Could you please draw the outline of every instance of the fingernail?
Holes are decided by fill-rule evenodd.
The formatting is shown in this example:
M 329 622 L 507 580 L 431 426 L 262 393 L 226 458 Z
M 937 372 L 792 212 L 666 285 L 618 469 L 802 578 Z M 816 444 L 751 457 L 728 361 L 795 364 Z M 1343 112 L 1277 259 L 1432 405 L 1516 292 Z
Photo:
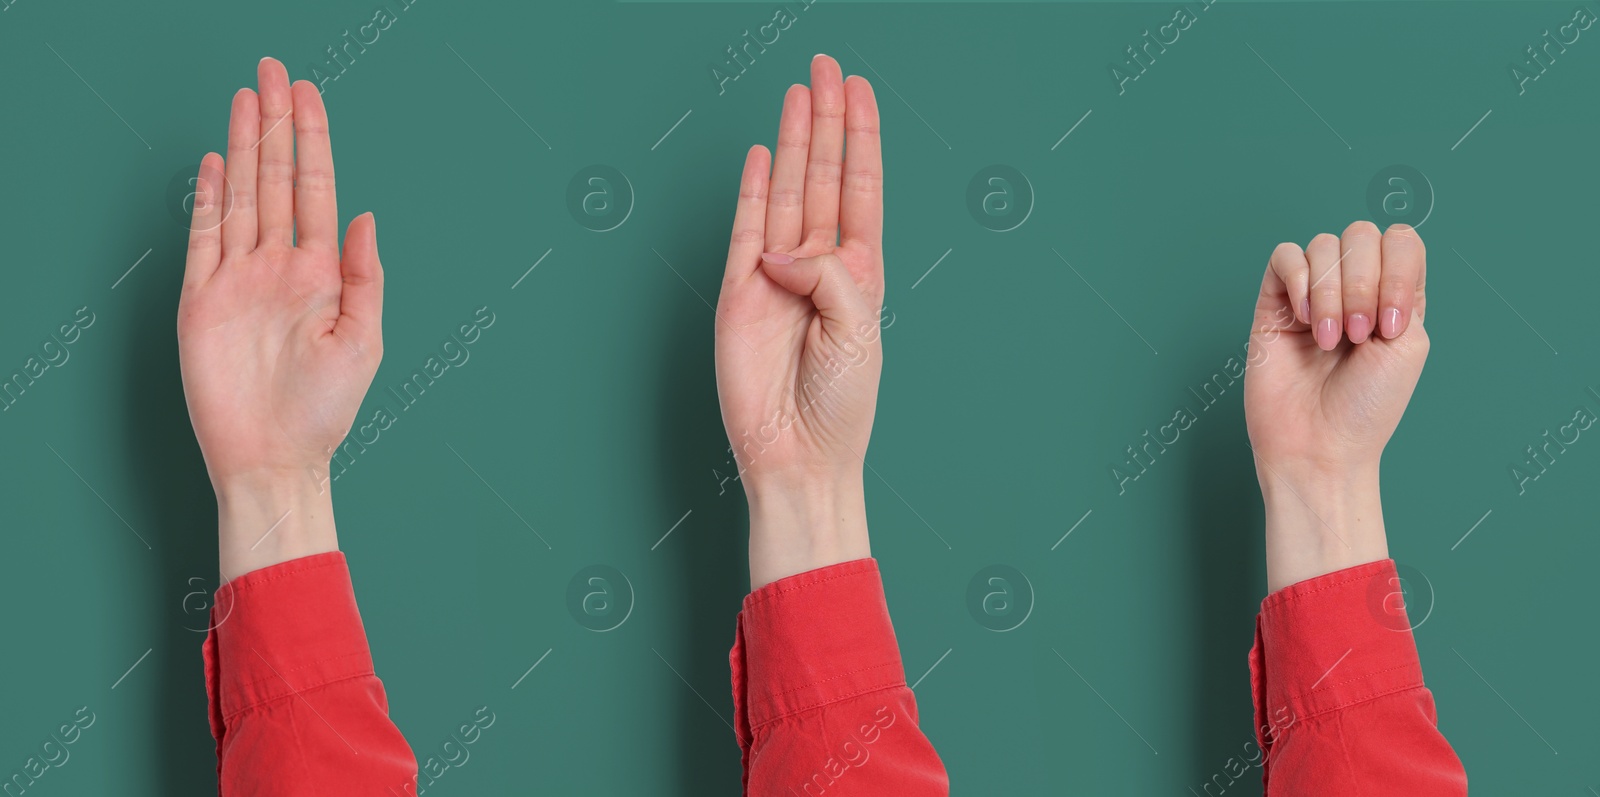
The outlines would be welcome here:
M 779 265 L 785 265 L 792 264 L 796 259 L 790 255 L 779 253 L 764 253 L 760 256 L 764 262 Z
M 1381 333 L 1383 337 L 1392 339 L 1398 336 L 1400 325 L 1400 314 L 1398 308 L 1389 308 L 1383 311 L 1380 322 L 1381 324 Z
M 1302 299 L 1300 306 L 1300 321 L 1309 325 L 1310 323 L 1310 308 L 1308 299 Z
M 1357 313 L 1350 316 L 1347 323 L 1347 329 L 1350 340 L 1354 343 L 1361 343 L 1367 340 L 1373 329 L 1373 325 L 1371 319 L 1363 313 Z
M 1326 318 L 1318 323 L 1314 335 L 1319 347 L 1327 351 L 1331 351 L 1337 346 L 1340 337 L 1339 322 L 1332 318 Z

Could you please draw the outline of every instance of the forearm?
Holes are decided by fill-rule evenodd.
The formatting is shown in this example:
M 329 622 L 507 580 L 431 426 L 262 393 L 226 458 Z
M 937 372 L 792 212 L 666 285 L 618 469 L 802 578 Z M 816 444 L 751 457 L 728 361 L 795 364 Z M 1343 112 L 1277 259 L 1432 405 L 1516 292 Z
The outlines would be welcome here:
M 861 473 L 857 471 L 843 475 L 777 480 L 751 480 L 746 482 L 746 492 L 750 507 L 749 561 L 752 592 L 781 578 L 843 562 L 871 557 Z
M 1388 558 L 1377 467 L 1331 468 L 1257 463 L 1265 509 L 1266 563 L 1269 592 L 1275 592 L 1283 587 L 1360 564 Z
M 219 519 L 219 565 L 225 581 L 249 572 L 302 557 L 338 550 L 330 485 L 316 477 L 317 471 L 309 468 L 284 472 L 260 472 L 218 479 L 215 484 Z

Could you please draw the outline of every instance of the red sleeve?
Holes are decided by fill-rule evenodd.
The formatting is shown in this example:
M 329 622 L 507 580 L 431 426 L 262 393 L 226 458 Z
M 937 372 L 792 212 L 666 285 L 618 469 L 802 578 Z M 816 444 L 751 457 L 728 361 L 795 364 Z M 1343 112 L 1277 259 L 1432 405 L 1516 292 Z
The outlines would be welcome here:
M 1265 753 L 1262 773 L 1268 797 L 1315 795 L 1319 797 L 1456 797 L 1468 794 L 1463 765 L 1438 729 L 1433 694 L 1425 687 L 1414 639 L 1406 616 L 1394 561 L 1384 560 L 1342 570 L 1283 588 L 1263 601 L 1250 663 L 1258 742 Z
M 332 552 L 297 559 L 245 574 L 219 589 L 203 651 L 212 731 L 218 746 L 220 795 L 232 797 L 326 794 L 355 795 L 415 794 L 416 759 L 389 716 L 385 692 L 375 673 L 343 554 Z
M 908 688 L 875 560 L 861 559 L 803 573 L 768 584 L 747 596 L 738 619 L 736 640 L 730 655 L 737 736 L 743 754 L 745 794 L 805 797 L 894 794 L 898 797 L 943 797 L 950 792 L 946 772 L 931 744 L 919 728 L 915 698 Z

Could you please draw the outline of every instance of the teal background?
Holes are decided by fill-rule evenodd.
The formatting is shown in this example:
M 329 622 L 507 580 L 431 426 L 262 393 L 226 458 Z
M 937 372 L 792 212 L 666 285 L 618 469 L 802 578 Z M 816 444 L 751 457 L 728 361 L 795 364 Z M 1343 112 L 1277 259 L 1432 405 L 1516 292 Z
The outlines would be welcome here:
M 1243 344 L 1254 294 L 1271 247 L 1371 217 L 1366 186 L 1382 167 L 1406 163 L 1427 175 L 1436 197 L 1428 222 L 1431 361 L 1384 463 L 1391 552 L 1432 588 L 1418 643 L 1445 730 L 1479 794 L 1600 795 L 1594 531 L 1600 430 L 1588 431 L 1520 494 L 1509 468 L 1580 405 L 1600 414 L 1593 314 L 1600 28 L 1587 30 L 1521 95 L 1509 66 L 1586 2 L 1216 2 L 1121 95 L 1107 68 L 1178 3 L 815 3 L 720 95 L 709 70 L 747 29 L 769 22 L 777 3 L 503 3 L 388 0 L 399 19 L 327 88 L 345 219 L 374 210 L 387 274 L 386 355 L 362 418 L 482 305 L 497 315 L 493 329 L 334 483 L 342 538 L 393 717 L 423 759 L 485 704 L 499 719 L 428 794 L 736 794 L 740 784 L 725 658 L 746 580 L 743 495 L 733 481 L 713 383 L 712 311 L 744 148 L 773 140 L 782 93 L 821 51 L 878 85 L 887 158 L 888 355 L 867 477 L 871 523 L 909 680 L 958 794 L 1194 794 L 1253 738 L 1245 657 L 1263 584 L 1260 505 L 1236 386 L 1121 495 L 1111 472 L 1145 431 L 1163 425 Z M 207 590 L 215 587 L 214 503 L 183 404 L 173 333 L 186 233 L 165 192 L 225 141 L 228 100 L 270 53 L 301 79 L 341 35 L 373 18 L 371 0 L 129 3 L 17 0 L 0 14 L 0 308 L 0 373 L 13 373 L 81 306 L 96 315 L 67 360 L 0 414 L 2 607 L 0 769 L 9 778 L 80 705 L 99 719 L 28 794 L 210 794 L 215 783 L 199 653 Z M 592 163 L 622 171 L 636 195 L 625 223 L 603 234 L 580 227 L 566 205 L 567 182 Z M 567 610 L 568 580 L 597 563 L 625 573 L 636 597 L 626 623 L 602 634 L 581 626 Z M 967 212 L 967 183 L 990 163 L 1026 174 L 1036 198 L 1022 226 L 996 234 Z M 1021 571 L 1035 594 L 1025 623 L 1003 634 L 980 625 L 965 605 L 969 579 L 994 563 Z M 1260 793 L 1255 768 L 1227 794 Z

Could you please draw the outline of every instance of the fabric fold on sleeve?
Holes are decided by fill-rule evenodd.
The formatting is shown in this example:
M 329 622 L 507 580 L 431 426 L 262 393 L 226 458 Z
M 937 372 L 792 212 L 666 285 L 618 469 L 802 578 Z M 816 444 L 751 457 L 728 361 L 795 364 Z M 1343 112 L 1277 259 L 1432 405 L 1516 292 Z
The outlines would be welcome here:
M 419 793 L 415 756 L 388 716 L 387 696 L 376 674 L 343 554 L 331 552 L 288 561 L 245 574 L 218 588 L 203 651 L 211 727 L 217 743 L 219 792 L 224 797 L 246 797 L 295 794 L 412 795 Z
M 739 619 L 742 668 L 747 675 L 744 713 L 752 730 L 776 720 L 852 696 L 905 684 L 904 672 L 875 560 L 863 559 L 806 572 L 765 585 L 746 597 Z
M 1257 626 L 1257 647 L 1265 673 L 1271 674 L 1255 701 L 1270 722 L 1274 717 L 1303 720 L 1387 694 L 1423 686 L 1423 676 L 1394 561 L 1382 560 L 1342 570 L 1281 589 L 1263 600 Z
M 218 710 L 213 714 L 221 720 L 258 705 L 344 679 L 374 675 L 374 668 L 343 553 L 330 552 L 293 560 L 245 574 L 220 587 L 212 611 L 212 626 L 206 645 L 211 665 L 224 664 L 212 698 Z
M 1262 754 L 1263 779 L 1269 797 L 1284 795 L 1432 797 L 1466 795 L 1466 777 L 1460 761 L 1439 731 L 1433 696 L 1426 688 L 1400 579 L 1393 560 L 1380 560 L 1327 574 L 1277 590 L 1262 602 L 1249 659 L 1257 738 Z
M 757 589 L 745 599 L 730 657 L 734 694 L 736 732 L 743 756 L 745 794 L 809 797 L 894 794 L 898 797 L 947 797 L 950 783 L 942 762 L 919 726 L 915 697 L 907 686 L 877 563 L 864 558 L 790 576 Z

